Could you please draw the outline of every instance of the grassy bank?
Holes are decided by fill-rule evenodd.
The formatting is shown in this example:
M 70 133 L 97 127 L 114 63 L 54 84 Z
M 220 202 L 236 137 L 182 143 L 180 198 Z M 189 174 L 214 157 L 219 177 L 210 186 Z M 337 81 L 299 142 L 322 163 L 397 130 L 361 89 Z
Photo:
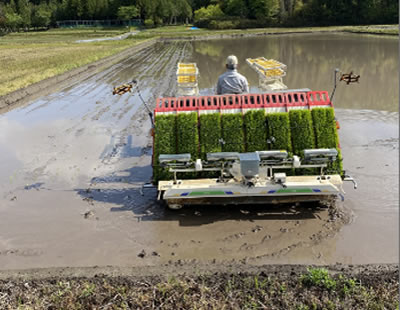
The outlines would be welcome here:
M 76 43 L 77 40 L 93 39 L 116 36 L 126 32 L 126 29 L 109 29 L 69 30 L 55 29 L 50 31 L 22 33 L 14 33 L 6 35 L 0 38 L 0 66 L 2 73 L 0 76 L 0 96 L 27 86 L 34 83 L 95 61 L 117 53 L 139 42 L 143 41 L 143 37 L 135 39 L 115 41 L 107 41 L 83 43 Z
M 125 40 L 75 43 L 79 40 L 83 40 L 117 36 L 127 32 L 127 28 L 105 29 L 98 28 L 76 29 L 52 29 L 48 31 L 20 33 L 13 33 L 0 37 L 0 66 L 2 73 L 0 77 L 0 96 L 5 95 L 39 81 L 54 76 L 114 54 L 145 40 L 151 38 L 183 38 L 260 35 L 291 33 L 328 32 L 348 32 L 382 34 L 388 34 L 393 35 L 398 34 L 398 27 L 390 25 L 374 26 L 311 27 L 297 28 L 272 28 L 235 30 L 223 30 L 219 31 L 204 29 L 193 30 L 188 26 L 171 26 L 149 29 L 142 32 Z
M 316 310 L 321 309 L 398 309 L 398 269 L 378 269 L 371 271 L 366 268 L 360 273 L 354 274 L 345 271 L 332 273 L 323 268 L 310 268 L 306 271 L 300 271 L 296 267 L 272 271 L 262 268 L 256 273 L 212 273 L 196 275 L 162 276 L 147 276 L 143 277 L 125 276 L 112 277 L 99 274 L 92 278 L 78 277 L 58 277 L 38 279 L 0 280 L 0 309 L 7 309 L 272 309 Z
M 347 32 L 356 33 L 375 34 L 398 35 L 399 33 L 398 25 L 381 25 L 359 26 L 340 26 L 318 27 L 276 28 L 272 28 L 239 29 L 219 30 L 202 29 L 192 30 L 190 26 L 180 25 L 182 26 L 168 26 L 150 29 L 146 30 L 147 33 L 163 37 L 172 37 L 181 36 L 185 37 L 198 36 L 223 35 L 243 35 L 250 34 L 254 35 L 261 34 L 307 33 L 318 32 Z

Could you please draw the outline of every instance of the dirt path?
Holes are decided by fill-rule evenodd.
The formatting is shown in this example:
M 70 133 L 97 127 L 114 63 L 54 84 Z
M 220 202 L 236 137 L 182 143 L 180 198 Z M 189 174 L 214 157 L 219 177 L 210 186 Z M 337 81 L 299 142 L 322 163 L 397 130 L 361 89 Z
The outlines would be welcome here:
M 100 72 L 88 70 L 76 80 L 69 79 L 54 92 L 0 115 L 0 151 L 3 156 L 0 169 L 0 269 L 16 269 L 50 267 L 107 265 L 126 266 L 146 266 L 187 262 L 198 263 L 214 261 L 222 263 L 239 262 L 255 265 L 270 263 L 304 263 L 327 264 L 338 262 L 350 263 L 397 262 L 397 252 L 392 246 L 393 238 L 383 243 L 375 236 L 371 236 L 372 248 L 358 249 L 360 239 L 349 237 L 355 234 L 351 229 L 344 235 L 345 225 L 354 219 L 354 202 L 357 197 L 337 203 L 335 209 L 317 205 L 290 205 L 278 207 L 203 207 L 189 208 L 176 212 L 166 210 L 156 202 L 155 190 L 141 190 L 142 185 L 151 178 L 151 148 L 150 123 L 137 93 L 120 97 L 112 96 L 112 87 L 137 78 L 143 98 L 152 104 L 158 96 L 172 96 L 175 92 L 174 74 L 177 62 L 187 60 L 191 54 L 191 44 L 183 42 L 160 42 L 139 50 L 132 50 L 119 62 Z M 359 175 L 364 186 L 364 193 L 368 200 L 368 187 L 377 183 L 373 173 L 378 170 L 386 176 L 385 182 L 393 181 L 395 177 L 392 172 L 398 160 L 392 148 L 398 140 L 386 141 L 395 127 L 387 115 L 376 121 L 379 126 L 386 124 L 385 131 L 374 132 L 370 139 L 359 138 L 367 147 L 346 137 L 346 132 L 357 130 L 366 132 L 369 126 L 357 115 L 342 119 L 344 152 L 351 152 L 350 147 L 358 144 L 357 155 L 366 160 L 364 148 L 377 159 L 386 154 L 387 167 L 374 167 L 373 172 Z M 367 163 L 355 158 L 347 161 L 348 167 L 366 169 Z M 384 229 L 387 236 L 396 227 L 383 227 L 387 220 L 382 219 L 373 231 Z M 365 225 L 355 235 L 359 238 L 368 231 L 371 217 L 367 217 Z M 396 198 L 389 194 L 386 202 L 389 209 Z M 379 245 L 389 252 L 375 251 Z

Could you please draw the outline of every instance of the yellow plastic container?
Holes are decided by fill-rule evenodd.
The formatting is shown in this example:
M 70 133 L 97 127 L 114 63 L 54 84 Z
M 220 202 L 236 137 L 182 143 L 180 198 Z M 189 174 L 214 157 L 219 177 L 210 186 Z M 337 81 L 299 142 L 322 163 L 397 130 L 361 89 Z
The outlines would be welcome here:
M 180 68 L 179 67 L 177 75 L 178 74 L 179 75 L 187 74 L 188 75 L 196 75 L 197 73 L 197 72 L 196 68 Z
M 253 58 L 247 58 L 246 60 L 249 65 L 254 66 L 262 70 L 277 69 L 279 69 L 278 68 L 283 70 L 286 69 L 286 65 L 276 60 L 272 59 L 267 59 L 263 57 L 258 57 L 258 58 L 251 59 Z
M 197 75 L 198 73 L 198 71 L 196 63 L 178 63 L 177 75 Z
M 180 84 L 194 84 L 191 86 L 197 86 L 197 82 L 198 70 L 196 63 L 178 63 L 178 66 L 176 74 L 177 78 L 177 83 Z
M 272 69 L 264 71 L 262 71 L 265 76 L 269 78 L 275 78 L 273 77 L 279 78 L 285 76 L 285 71 L 282 71 L 284 70 L 277 68 L 279 69 Z
M 197 81 L 196 76 L 178 76 L 177 79 L 178 83 L 196 83 Z

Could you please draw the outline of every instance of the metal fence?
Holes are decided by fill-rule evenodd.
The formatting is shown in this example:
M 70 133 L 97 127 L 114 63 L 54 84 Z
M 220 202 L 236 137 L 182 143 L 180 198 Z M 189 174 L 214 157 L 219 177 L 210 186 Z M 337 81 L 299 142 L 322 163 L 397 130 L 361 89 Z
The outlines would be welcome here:
M 139 26 L 143 24 L 143 20 L 141 19 L 134 19 L 130 20 L 70 20 L 56 21 L 57 26 L 63 28 L 89 27 L 109 27 L 132 26 Z

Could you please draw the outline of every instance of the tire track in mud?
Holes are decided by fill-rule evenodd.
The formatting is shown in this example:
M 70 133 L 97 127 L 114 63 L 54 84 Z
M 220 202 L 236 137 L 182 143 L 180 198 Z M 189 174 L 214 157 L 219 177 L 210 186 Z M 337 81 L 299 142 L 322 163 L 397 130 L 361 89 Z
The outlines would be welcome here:
M 181 49 L 180 44 L 168 44 L 169 46 L 162 51 L 161 55 L 148 59 L 152 66 L 148 66 L 138 73 L 137 78 L 139 82 L 139 88 L 143 98 L 152 110 L 156 98 L 166 91 L 173 92 L 175 85 L 175 73 L 176 63 L 185 57 L 185 49 Z M 133 136 L 140 146 L 145 149 L 151 148 L 150 124 L 147 113 L 138 95 L 134 94 L 131 100 L 135 100 L 136 104 L 135 110 L 132 106 L 121 107 L 121 114 L 117 115 L 114 111 L 119 120 L 126 117 L 127 126 L 119 131 L 115 138 L 120 142 L 115 145 L 115 149 L 110 153 L 110 157 L 117 158 L 119 150 L 127 144 L 128 137 Z M 153 77 L 148 79 L 146 77 L 157 69 L 159 79 Z M 159 58 L 169 60 L 164 62 L 158 62 Z M 143 155 L 147 154 L 148 156 L 152 153 L 145 151 Z M 126 113 L 130 110 L 130 114 Z
M 45 178 L 47 183 L 59 173 L 53 169 L 58 162 L 71 156 L 71 143 L 75 144 L 75 153 L 78 141 L 74 141 L 73 137 L 86 141 L 91 134 L 109 136 L 111 145 L 104 145 L 112 151 L 103 151 L 103 157 L 93 169 L 101 170 L 104 165 L 116 165 L 123 156 L 124 149 L 130 144 L 129 148 L 134 148 L 135 161 L 131 162 L 129 166 L 149 164 L 151 152 L 151 137 L 147 134 L 150 128 L 147 114 L 139 99 L 137 94 L 128 94 L 119 98 L 111 96 L 112 86 L 127 81 L 126 76 L 134 77 L 139 80 L 142 95 L 152 108 L 156 97 L 161 93 L 173 89 L 176 66 L 177 61 L 183 58 L 185 53 L 181 47 L 182 43 L 158 43 L 125 58 L 121 63 L 111 66 L 100 73 L 96 72 L 88 76 L 82 81 L 74 82 L 69 86 L 64 88 L 58 93 L 52 94 L 24 107 L 20 108 L 19 114 L 29 114 L 31 118 L 40 117 L 49 113 L 57 118 L 66 118 L 65 122 L 52 135 L 51 141 L 58 144 L 43 156 L 36 147 L 32 158 L 23 169 L 12 174 L 14 179 L 22 179 L 25 184 L 38 182 Z M 78 165 L 75 170 L 71 177 L 76 179 L 80 174 Z M 163 83 L 159 83 L 153 75 L 156 71 Z M 147 181 L 151 174 L 150 170 L 150 175 L 143 178 L 143 182 Z M 47 139 L 40 138 L 43 142 Z M 50 117 L 48 121 L 53 121 Z

